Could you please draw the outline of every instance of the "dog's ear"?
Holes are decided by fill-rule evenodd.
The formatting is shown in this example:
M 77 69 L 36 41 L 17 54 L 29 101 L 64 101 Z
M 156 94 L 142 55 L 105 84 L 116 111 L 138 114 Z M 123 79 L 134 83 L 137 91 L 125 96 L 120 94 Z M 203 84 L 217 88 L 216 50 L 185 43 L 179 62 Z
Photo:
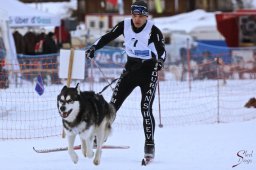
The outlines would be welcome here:
M 81 84 L 77 83 L 76 87 L 78 95 L 80 95 L 80 85 Z
M 81 84 L 77 83 L 76 88 Z
M 67 88 L 66 84 L 62 89 L 61 91 L 63 91 L 67 89 Z

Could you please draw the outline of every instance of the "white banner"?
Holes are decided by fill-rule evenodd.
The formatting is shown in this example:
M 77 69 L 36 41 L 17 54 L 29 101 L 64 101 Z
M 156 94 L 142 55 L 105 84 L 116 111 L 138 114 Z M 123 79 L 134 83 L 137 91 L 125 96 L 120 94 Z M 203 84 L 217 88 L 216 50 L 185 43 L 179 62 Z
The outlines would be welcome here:
M 9 19 L 9 23 L 10 27 L 16 27 L 33 26 L 56 26 L 60 25 L 60 19 L 57 17 L 39 16 L 10 16 Z
M 74 57 L 72 69 L 71 79 L 84 79 L 85 77 L 85 51 L 83 50 L 75 50 L 74 53 Z M 67 50 L 61 49 L 60 52 L 60 60 L 59 73 L 59 77 L 62 78 L 68 78 L 69 59 L 70 57 L 71 50 Z

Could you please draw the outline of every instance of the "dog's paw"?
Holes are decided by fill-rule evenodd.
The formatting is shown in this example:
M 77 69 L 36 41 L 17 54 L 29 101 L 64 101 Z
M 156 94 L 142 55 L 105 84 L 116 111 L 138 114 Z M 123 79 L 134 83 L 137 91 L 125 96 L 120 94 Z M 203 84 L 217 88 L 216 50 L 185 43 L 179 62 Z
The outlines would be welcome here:
M 99 165 L 100 163 L 101 155 L 102 151 L 99 149 L 97 149 L 96 152 L 95 156 L 94 161 L 93 161 L 95 165 Z
M 83 150 L 82 153 L 84 156 L 85 157 L 87 157 L 86 150 Z
M 100 160 L 96 158 L 95 158 L 93 162 L 95 166 L 96 165 L 99 165 L 100 164 Z
M 73 151 L 74 152 L 69 152 L 70 157 L 74 164 L 75 162 L 75 165 L 78 161 L 78 155 Z
M 87 153 L 86 149 L 82 147 L 82 154 L 85 156 L 83 157 L 87 157 Z

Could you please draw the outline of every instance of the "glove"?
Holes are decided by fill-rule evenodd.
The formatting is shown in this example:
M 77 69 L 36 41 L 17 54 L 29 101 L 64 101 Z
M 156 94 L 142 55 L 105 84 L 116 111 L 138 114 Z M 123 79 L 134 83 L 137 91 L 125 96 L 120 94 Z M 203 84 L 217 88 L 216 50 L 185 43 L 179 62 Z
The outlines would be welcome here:
M 95 45 L 93 45 L 88 49 L 86 50 L 85 55 L 86 58 L 90 59 L 94 58 L 94 54 L 96 49 L 95 50 Z
M 158 58 L 157 65 L 157 71 L 159 71 L 163 68 L 164 64 L 164 60 L 160 58 L 159 60 Z

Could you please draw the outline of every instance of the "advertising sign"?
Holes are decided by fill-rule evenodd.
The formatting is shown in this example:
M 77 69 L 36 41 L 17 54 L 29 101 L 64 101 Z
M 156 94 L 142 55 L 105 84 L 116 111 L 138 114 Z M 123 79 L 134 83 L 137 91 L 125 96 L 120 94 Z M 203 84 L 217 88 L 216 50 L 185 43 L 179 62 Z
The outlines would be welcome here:
M 109 79 L 113 79 L 119 77 L 123 70 L 125 64 L 127 60 L 127 57 L 125 52 L 123 49 L 113 48 L 104 48 L 102 49 L 97 51 L 95 54 L 94 60 L 100 68 L 102 70 L 100 71 L 95 64 L 88 62 L 87 63 L 87 74 L 89 77 L 93 77 L 96 81 L 100 81 L 105 79 L 106 78 Z M 104 75 L 102 74 L 103 71 Z M 104 78 L 104 77 L 105 76 L 107 77 Z

